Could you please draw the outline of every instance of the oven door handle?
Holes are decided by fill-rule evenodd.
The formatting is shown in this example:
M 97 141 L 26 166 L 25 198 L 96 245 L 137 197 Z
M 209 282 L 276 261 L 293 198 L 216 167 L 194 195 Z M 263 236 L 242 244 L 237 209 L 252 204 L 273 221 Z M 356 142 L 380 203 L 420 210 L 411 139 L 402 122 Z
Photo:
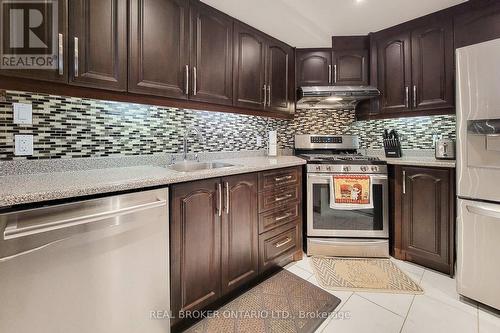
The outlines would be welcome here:
M 333 174 L 309 174 L 307 178 L 313 181 L 318 180 L 323 180 L 323 184 L 325 183 L 329 183 L 333 176 L 338 175 L 352 175 L 350 174 L 343 174 L 337 173 Z M 372 184 L 380 184 L 380 183 L 388 180 L 388 176 L 382 174 L 378 175 L 369 174 L 371 175 L 368 175 Z M 357 176 L 361 175 L 366 176 L 362 174 L 351 174 Z

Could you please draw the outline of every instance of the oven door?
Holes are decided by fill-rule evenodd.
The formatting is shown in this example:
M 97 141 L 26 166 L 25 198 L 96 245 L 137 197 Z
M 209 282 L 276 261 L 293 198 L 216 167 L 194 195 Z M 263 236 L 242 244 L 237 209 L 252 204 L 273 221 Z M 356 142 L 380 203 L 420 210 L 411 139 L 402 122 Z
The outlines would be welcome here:
M 307 179 L 307 237 L 346 237 L 369 238 L 388 238 L 388 180 L 387 175 L 370 175 L 373 194 L 373 199 L 374 207 L 370 209 L 349 210 L 335 209 L 330 208 L 330 181 L 334 174 L 308 174 Z

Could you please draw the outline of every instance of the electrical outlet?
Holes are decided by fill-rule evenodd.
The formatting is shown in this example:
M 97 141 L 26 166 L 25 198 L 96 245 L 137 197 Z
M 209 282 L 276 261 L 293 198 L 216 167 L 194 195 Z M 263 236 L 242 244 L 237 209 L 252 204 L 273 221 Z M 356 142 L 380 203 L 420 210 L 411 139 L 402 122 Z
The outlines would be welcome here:
M 256 143 L 257 147 L 261 147 L 262 145 L 262 136 L 258 135 L 256 137 Z
M 13 103 L 14 119 L 14 124 L 18 124 L 31 125 L 32 123 L 32 104 L 17 103 Z
M 15 135 L 14 140 L 15 138 L 15 155 L 18 156 L 29 156 L 33 155 L 33 135 Z

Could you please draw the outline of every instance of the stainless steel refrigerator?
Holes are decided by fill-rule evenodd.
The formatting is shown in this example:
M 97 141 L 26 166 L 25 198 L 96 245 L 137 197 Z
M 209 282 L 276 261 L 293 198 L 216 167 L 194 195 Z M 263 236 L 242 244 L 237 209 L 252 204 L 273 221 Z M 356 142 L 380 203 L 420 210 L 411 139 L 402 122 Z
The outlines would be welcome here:
M 458 191 L 457 208 L 457 289 L 460 294 L 500 310 L 500 104 L 500 39 L 494 40 L 457 49 L 457 187 Z

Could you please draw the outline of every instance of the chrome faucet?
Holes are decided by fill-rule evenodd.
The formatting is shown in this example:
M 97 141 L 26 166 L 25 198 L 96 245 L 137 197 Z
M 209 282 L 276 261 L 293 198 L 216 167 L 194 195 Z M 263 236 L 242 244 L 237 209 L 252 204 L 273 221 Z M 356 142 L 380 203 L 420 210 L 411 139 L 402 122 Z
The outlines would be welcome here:
M 199 141 L 201 142 L 203 141 L 203 137 L 201 133 L 197 128 L 193 127 L 188 127 L 184 135 L 183 142 L 183 160 L 186 161 L 187 159 L 188 147 L 188 143 L 187 141 L 189 136 L 194 132 L 197 136 Z M 198 154 L 196 154 L 195 157 L 196 160 L 199 161 Z

